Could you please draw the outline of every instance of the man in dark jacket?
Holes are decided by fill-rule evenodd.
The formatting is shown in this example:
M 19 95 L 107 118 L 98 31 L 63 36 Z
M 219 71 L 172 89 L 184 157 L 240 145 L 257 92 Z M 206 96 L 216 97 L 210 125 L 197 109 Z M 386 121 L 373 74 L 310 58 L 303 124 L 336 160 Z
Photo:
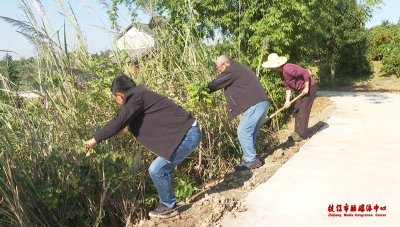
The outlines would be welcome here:
M 224 88 L 224 92 L 227 103 L 227 110 L 230 121 L 231 121 L 239 115 L 243 113 L 239 126 L 237 130 L 238 136 L 243 152 L 243 158 L 239 165 L 234 168 L 237 170 L 242 170 L 260 167 L 262 163 L 256 155 L 255 145 L 256 141 L 256 137 L 267 112 L 269 104 L 268 98 L 259 80 L 253 71 L 248 67 L 239 62 L 232 60 L 229 56 L 223 55 L 216 60 L 217 69 L 221 72 L 215 80 L 211 81 L 208 85 L 211 92 Z
M 172 185 L 173 180 L 172 173 L 172 169 L 180 163 L 197 148 L 201 140 L 201 133 L 196 120 L 188 112 L 168 98 L 145 88 L 141 85 L 136 86 L 135 82 L 130 78 L 123 75 L 115 78 L 112 83 L 111 88 L 112 93 L 116 101 L 122 108 L 119 114 L 111 120 L 101 129 L 97 133 L 94 137 L 86 142 L 87 146 L 93 147 L 98 143 L 116 134 L 124 137 L 128 132 L 127 126 L 136 138 L 138 142 L 150 151 L 158 156 L 152 163 L 149 168 L 149 173 L 158 191 L 160 201 L 155 210 L 149 212 L 149 216 L 165 218 L 173 216 L 179 213 L 175 210 L 176 204 L 176 198 L 173 192 Z

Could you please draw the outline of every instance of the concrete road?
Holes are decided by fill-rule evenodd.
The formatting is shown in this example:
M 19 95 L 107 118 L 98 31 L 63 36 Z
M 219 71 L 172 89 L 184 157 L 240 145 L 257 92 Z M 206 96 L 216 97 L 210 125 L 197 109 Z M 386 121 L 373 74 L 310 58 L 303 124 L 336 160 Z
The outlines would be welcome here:
M 223 219 L 222 226 L 230 227 L 262 226 L 285 227 L 302 226 L 307 227 L 352 226 L 372 226 L 377 227 L 400 226 L 400 94 L 365 93 L 343 92 L 318 92 L 317 96 L 325 96 L 336 103 L 336 107 L 326 125 L 315 135 L 285 164 L 269 179 L 251 192 L 246 198 L 245 204 L 249 209 L 245 212 L 236 214 L 236 219 Z M 355 211 L 350 211 L 355 204 Z M 348 204 L 348 212 L 344 210 Z

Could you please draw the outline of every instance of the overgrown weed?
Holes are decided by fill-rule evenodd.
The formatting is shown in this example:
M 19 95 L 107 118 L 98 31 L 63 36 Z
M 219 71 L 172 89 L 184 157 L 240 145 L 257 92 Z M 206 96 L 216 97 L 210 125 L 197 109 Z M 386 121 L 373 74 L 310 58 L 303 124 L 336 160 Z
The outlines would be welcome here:
M 196 95 L 189 97 L 187 86 L 194 83 L 207 83 L 216 77 L 214 60 L 221 53 L 214 47 L 205 45 L 195 28 L 196 23 L 195 19 L 189 20 L 186 31 L 177 31 L 162 21 L 152 26 L 159 31 L 158 42 L 159 48 L 143 58 L 139 58 L 138 71 L 131 71 L 132 63 L 119 51 L 114 51 L 118 63 L 104 67 L 105 59 L 95 59 L 89 54 L 87 45 L 72 10 L 65 7 L 61 1 L 56 1 L 71 27 L 75 42 L 73 50 L 57 39 L 43 9 L 37 5 L 42 18 L 35 18 L 29 5 L 25 0 L 20 0 L 20 5 L 28 22 L 10 21 L 20 27 L 26 36 L 30 38 L 39 51 L 39 65 L 35 71 L 40 71 L 43 93 L 39 93 L 41 97 L 35 101 L 25 100 L 22 105 L 18 98 L 7 93 L 7 102 L 1 104 L 1 142 L 0 162 L 2 166 L 0 182 L 0 225 L 7 226 L 121 226 L 146 217 L 148 209 L 158 200 L 155 188 L 147 174 L 147 169 L 154 157 L 150 152 L 142 149 L 132 135 L 123 140 L 113 136 L 85 154 L 81 152 L 84 139 L 88 139 L 110 119 L 118 113 L 118 107 L 109 95 L 110 84 L 113 77 L 123 72 L 134 78 L 137 83 L 170 98 L 189 111 L 199 122 L 203 136 L 200 146 L 185 162 L 178 166 L 175 186 L 179 201 L 189 197 L 196 191 L 193 179 L 197 180 L 197 184 L 220 177 L 235 164 L 242 155 L 236 133 L 239 120 L 229 121 L 224 108 L 222 91 L 207 95 L 207 103 L 196 102 Z M 271 106 L 270 113 L 279 108 L 284 99 L 284 89 L 278 76 L 266 75 L 260 78 L 270 98 Z M 288 115 L 282 113 L 271 123 L 270 127 L 279 129 Z M 70 69 L 77 69 L 86 74 L 84 78 L 78 77 Z M 2 87 L 7 91 L 9 84 L 2 76 Z M 264 137 L 268 135 L 268 128 L 263 128 L 259 136 Z M 55 96 L 52 92 L 54 89 L 60 90 Z

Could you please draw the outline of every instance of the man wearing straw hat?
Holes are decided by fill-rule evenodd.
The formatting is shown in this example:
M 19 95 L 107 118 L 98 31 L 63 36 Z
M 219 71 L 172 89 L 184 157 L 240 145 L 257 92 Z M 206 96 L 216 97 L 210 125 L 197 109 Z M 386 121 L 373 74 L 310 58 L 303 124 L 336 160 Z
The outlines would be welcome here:
M 239 141 L 243 151 L 243 158 L 239 165 L 234 168 L 237 170 L 253 169 L 261 166 L 263 164 L 256 155 L 255 145 L 256 137 L 267 112 L 269 101 L 267 96 L 259 80 L 253 71 L 248 67 L 239 62 L 232 60 L 228 55 L 223 55 L 217 58 L 216 63 L 217 68 L 220 73 L 215 80 L 211 81 L 208 85 L 211 93 L 223 88 L 227 103 L 226 106 L 230 122 L 239 115 L 242 114 L 241 120 L 237 130 Z
M 292 139 L 295 141 L 301 141 L 307 137 L 307 132 L 309 117 L 312 105 L 316 95 L 317 86 L 313 77 L 309 74 L 308 70 L 294 64 L 287 63 L 287 57 L 279 57 L 276 53 L 272 53 L 268 56 L 268 60 L 262 64 L 263 67 L 271 69 L 278 72 L 286 88 L 286 99 L 284 107 L 289 109 L 290 105 L 291 89 L 295 89 L 294 90 L 298 96 L 301 92 L 303 96 L 296 102 L 295 109 L 295 129 L 292 135 Z

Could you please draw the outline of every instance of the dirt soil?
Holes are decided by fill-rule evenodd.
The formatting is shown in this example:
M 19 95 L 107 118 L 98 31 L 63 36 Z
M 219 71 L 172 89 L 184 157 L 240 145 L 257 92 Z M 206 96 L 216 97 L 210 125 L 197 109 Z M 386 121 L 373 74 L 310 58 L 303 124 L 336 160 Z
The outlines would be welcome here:
M 355 86 L 351 86 L 332 88 L 326 88 L 320 89 L 318 90 L 325 91 L 346 91 L 365 92 L 369 92 L 390 93 L 400 93 L 400 84 L 396 78 L 392 78 L 391 80 L 388 80 L 371 83 L 357 85 Z
M 294 119 L 292 118 L 287 124 L 288 127 L 277 132 L 272 135 L 277 143 L 275 147 L 262 155 L 260 160 L 264 160 L 264 165 L 258 169 L 243 171 L 232 171 L 231 173 L 225 174 L 224 178 L 213 182 L 210 182 L 203 186 L 202 191 L 185 201 L 178 204 L 179 215 L 165 219 L 154 218 L 149 220 L 142 220 L 136 225 L 141 227 L 154 226 L 162 227 L 173 226 L 189 227 L 194 226 L 199 227 L 220 226 L 219 223 L 223 216 L 231 217 L 235 217 L 235 212 L 245 212 L 246 208 L 242 203 L 247 194 L 260 184 L 268 180 L 271 176 L 305 144 L 307 140 L 299 142 L 294 142 L 288 138 L 292 133 L 294 129 Z M 317 133 L 320 128 L 325 124 L 335 106 L 330 100 L 325 97 L 316 97 L 311 111 L 308 132 L 308 139 Z M 268 141 L 261 141 L 257 143 L 267 143 Z

